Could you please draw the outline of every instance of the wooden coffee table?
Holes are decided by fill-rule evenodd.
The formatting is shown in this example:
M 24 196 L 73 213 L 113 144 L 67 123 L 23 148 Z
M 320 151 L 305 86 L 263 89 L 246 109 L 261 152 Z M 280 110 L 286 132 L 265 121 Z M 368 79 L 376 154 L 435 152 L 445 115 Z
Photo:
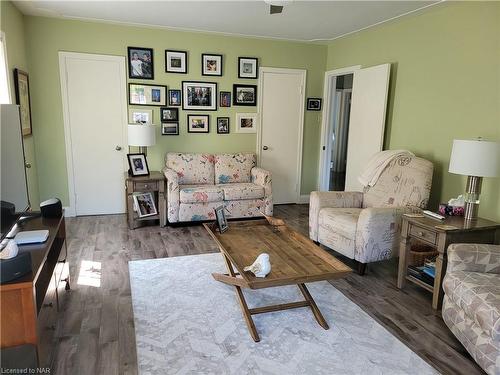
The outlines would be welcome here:
M 258 220 L 229 221 L 229 230 L 220 235 L 215 223 L 202 224 L 217 243 L 222 254 L 228 271 L 226 274 L 216 273 L 211 274 L 216 280 L 234 286 L 247 325 L 254 342 L 261 341 L 251 315 L 304 307 L 310 307 L 318 323 L 325 329 L 329 329 L 328 325 L 304 283 L 340 278 L 351 272 L 350 268 L 316 245 L 310 240 L 287 226 L 281 219 L 269 218 Z M 306 300 L 268 306 L 249 308 L 241 288 L 257 289 L 296 284 Z M 244 267 L 252 264 L 258 255 L 263 252 L 269 253 L 272 270 L 265 278 L 257 278 L 250 272 L 243 271 Z

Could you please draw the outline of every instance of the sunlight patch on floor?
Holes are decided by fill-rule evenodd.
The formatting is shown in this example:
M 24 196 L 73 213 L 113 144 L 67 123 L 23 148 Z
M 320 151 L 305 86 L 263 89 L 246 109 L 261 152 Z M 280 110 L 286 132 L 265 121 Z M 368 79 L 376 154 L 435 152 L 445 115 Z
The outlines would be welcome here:
M 78 277 L 77 284 L 95 287 L 100 287 L 101 283 L 101 263 L 93 261 L 82 260 L 80 268 L 80 272 Z

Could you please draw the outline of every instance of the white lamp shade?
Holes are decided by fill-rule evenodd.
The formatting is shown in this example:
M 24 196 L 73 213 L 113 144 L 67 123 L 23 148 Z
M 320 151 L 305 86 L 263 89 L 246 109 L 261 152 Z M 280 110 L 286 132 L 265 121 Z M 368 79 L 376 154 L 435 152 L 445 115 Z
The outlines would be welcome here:
M 496 142 L 477 140 L 454 140 L 452 150 L 449 167 L 449 172 L 462 175 L 484 177 L 495 177 L 500 175 L 500 143 Z
M 153 146 L 156 142 L 156 131 L 154 125 L 134 124 L 132 125 L 128 125 L 128 144 L 131 146 L 142 146 L 140 147 L 149 146 Z

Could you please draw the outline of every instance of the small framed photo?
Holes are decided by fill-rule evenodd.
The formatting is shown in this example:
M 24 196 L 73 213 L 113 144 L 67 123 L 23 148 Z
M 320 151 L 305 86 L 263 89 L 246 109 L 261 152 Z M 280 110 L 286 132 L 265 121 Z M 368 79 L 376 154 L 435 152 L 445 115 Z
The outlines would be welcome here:
M 130 172 L 129 172 L 131 176 L 144 176 L 149 175 L 149 170 L 146 157 L 144 153 L 136 153 L 132 154 L 127 154 L 128 163 L 129 163 Z
M 236 116 L 236 132 L 241 133 L 256 133 L 257 129 L 257 114 L 255 113 L 237 113 Z
M 220 92 L 219 106 L 222 107 L 231 107 L 231 92 L 223 91 Z
M 220 134 L 229 134 L 229 117 L 217 117 L 217 133 Z
M 166 98 L 167 86 L 160 85 L 138 84 L 133 83 L 129 83 L 129 104 L 132 105 L 159 106 L 166 106 Z
M 155 203 L 154 196 L 152 192 L 146 192 L 144 193 L 134 193 L 133 196 L 135 210 L 137 211 L 139 218 L 157 215 L 158 213 Z
M 14 80 L 15 90 L 16 104 L 18 104 L 20 109 L 21 125 L 22 132 L 23 136 L 32 134 L 32 128 L 31 111 L 30 100 L 29 77 L 27 73 L 18 69 L 14 69 Z
M 182 88 L 183 93 L 182 104 L 183 110 L 206 110 L 213 111 L 217 110 L 217 83 L 208 82 L 186 81 L 182 81 Z
M 176 90 L 168 90 L 168 105 L 171 106 L 180 106 L 181 104 L 181 90 L 180 90 L 174 89 Z
M 227 231 L 229 228 L 227 220 L 225 216 L 225 210 L 224 206 L 219 206 L 214 209 L 217 223 L 219 230 L 221 234 Z
M 202 75 L 207 76 L 222 76 L 223 62 L 223 56 L 218 54 L 202 54 Z
M 187 118 L 188 132 L 191 133 L 209 133 L 209 115 L 188 115 Z
M 161 108 L 160 109 L 160 121 L 163 122 L 178 122 L 178 108 L 171 108 L 163 107 Z
M 257 102 L 257 86 L 255 85 L 233 84 L 233 105 L 244 106 L 256 106 Z
M 238 78 L 243 78 L 254 79 L 258 78 L 258 59 L 253 57 L 238 57 Z
M 162 122 L 161 125 L 161 134 L 164 135 L 179 135 L 179 123 L 177 122 Z
M 129 111 L 129 124 L 139 124 L 152 125 L 153 117 L 153 110 L 151 109 L 140 109 L 130 108 Z
M 321 98 L 307 98 L 307 110 L 314 111 L 319 111 L 321 110 L 322 100 Z
M 134 79 L 154 79 L 153 48 L 133 47 L 128 47 L 128 58 L 129 74 L 129 78 Z
M 187 74 L 187 52 L 185 51 L 165 50 L 165 71 L 169 73 L 174 73 Z

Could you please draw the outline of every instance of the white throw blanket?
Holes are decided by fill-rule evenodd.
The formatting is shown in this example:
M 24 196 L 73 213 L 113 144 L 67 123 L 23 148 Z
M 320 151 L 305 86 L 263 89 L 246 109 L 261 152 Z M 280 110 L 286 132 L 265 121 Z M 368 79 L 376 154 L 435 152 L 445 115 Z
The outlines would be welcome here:
M 358 177 L 358 181 L 365 187 L 375 185 L 379 177 L 388 164 L 394 159 L 402 155 L 414 156 L 414 154 L 409 151 L 405 150 L 387 150 L 375 153 L 367 164 L 363 173 Z

